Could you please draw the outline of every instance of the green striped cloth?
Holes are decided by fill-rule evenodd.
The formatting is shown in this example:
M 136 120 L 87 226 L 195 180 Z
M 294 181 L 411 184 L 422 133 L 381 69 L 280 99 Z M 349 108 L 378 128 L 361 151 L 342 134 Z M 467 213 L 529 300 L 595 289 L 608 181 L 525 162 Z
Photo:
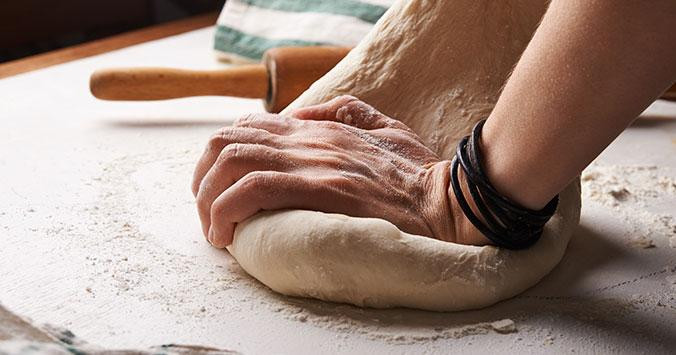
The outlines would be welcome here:
M 266 49 L 283 46 L 303 46 L 326 45 L 355 46 L 394 1 L 388 0 L 227 0 L 217 22 L 214 47 L 222 60 L 238 63 L 255 62 L 260 60 Z

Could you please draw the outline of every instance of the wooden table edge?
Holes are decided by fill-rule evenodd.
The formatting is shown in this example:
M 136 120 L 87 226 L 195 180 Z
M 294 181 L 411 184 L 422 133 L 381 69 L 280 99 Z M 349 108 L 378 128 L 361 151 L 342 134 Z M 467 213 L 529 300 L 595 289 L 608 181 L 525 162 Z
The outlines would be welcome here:
M 79 59 L 96 55 L 142 43 L 175 35 L 214 25 L 218 16 L 218 11 L 209 13 L 127 32 L 109 37 L 80 44 L 0 64 L 0 79 L 56 65 Z

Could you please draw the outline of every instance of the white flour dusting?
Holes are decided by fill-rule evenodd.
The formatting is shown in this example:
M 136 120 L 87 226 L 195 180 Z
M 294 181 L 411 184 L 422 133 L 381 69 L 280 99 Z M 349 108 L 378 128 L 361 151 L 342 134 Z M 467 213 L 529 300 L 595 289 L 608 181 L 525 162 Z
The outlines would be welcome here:
M 628 239 L 629 244 L 639 248 L 651 248 L 663 243 L 672 247 L 676 247 L 676 220 L 673 213 L 665 213 L 653 212 L 659 209 L 660 205 L 671 206 L 676 205 L 676 175 L 673 169 L 667 167 L 647 166 L 633 166 L 611 165 L 607 166 L 592 164 L 582 173 L 582 180 L 583 204 L 589 200 L 599 203 L 620 215 L 632 228 L 631 234 Z

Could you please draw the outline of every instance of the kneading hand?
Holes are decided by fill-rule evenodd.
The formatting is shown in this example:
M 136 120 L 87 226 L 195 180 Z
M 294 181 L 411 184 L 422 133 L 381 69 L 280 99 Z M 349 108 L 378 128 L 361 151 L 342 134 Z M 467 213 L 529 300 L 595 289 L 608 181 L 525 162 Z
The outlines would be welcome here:
M 233 126 L 220 129 L 211 139 L 195 170 L 192 188 L 196 198 L 203 231 L 212 245 L 223 248 L 232 242 L 235 225 L 262 210 L 273 210 L 290 208 L 339 213 L 357 217 L 376 217 L 390 221 L 403 231 L 455 242 L 457 213 L 452 215 L 448 193 L 449 179 L 448 175 L 449 161 L 441 161 L 437 155 L 425 146 L 417 135 L 402 123 L 384 115 L 354 97 L 343 96 L 324 104 L 296 110 L 290 117 L 270 114 L 252 114 L 239 119 Z

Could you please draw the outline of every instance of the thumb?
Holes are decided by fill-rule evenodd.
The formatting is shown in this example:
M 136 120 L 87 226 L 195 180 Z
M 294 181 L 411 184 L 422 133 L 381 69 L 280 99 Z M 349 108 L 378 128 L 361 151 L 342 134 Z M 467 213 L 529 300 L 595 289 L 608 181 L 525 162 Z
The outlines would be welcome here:
M 326 120 L 338 122 L 366 130 L 371 130 L 383 128 L 395 128 L 408 130 L 408 128 L 400 122 L 384 115 L 371 106 L 353 96 L 345 95 L 333 99 L 325 103 L 298 109 L 291 112 L 294 117 L 303 120 Z
M 326 120 L 337 121 L 336 117 L 339 109 L 351 102 L 359 101 L 356 97 L 348 95 L 343 95 L 321 104 L 295 109 L 289 113 L 294 117 L 303 120 Z

